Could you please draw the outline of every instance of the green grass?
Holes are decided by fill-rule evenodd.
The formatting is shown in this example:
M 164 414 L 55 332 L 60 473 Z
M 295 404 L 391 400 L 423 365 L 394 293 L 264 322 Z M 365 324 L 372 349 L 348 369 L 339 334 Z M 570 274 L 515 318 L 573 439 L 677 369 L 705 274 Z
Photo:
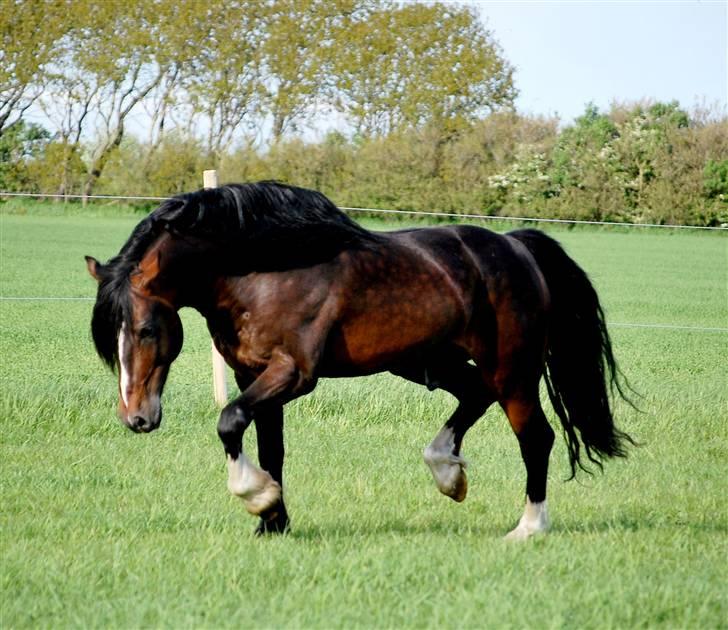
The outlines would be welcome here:
M 313 394 L 287 406 L 286 489 L 293 525 L 290 536 L 262 541 L 251 536 L 255 522 L 226 490 L 225 461 L 215 431 L 217 412 L 212 402 L 208 339 L 200 316 L 184 311 L 185 349 L 173 367 L 166 395 L 163 429 L 148 436 L 131 434 L 115 420 L 116 382 L 95 357 L 88 333 L 92 302 L 0 301 L 0 484 L 0 627 L 394 627 L 727 627 L 728 527 L 725 474 L 728 457 L 727 333 L 613 327 L 614 350 L 630 380 L 642 394 L 643 415 L 619 403 L 620 424 L 644 444 L 626 460 L 607 464 L 606 473 L 563 484 L 568 471 L 566 449 L 560 440 L 552 458 L 549 499 L 554 527 L 548 536 L 516 546 L 500 540 L 521 515 L 524 475 L 516 442 L 502 413 L 494 407 L 467 435 L 463 453 L 469 461 L 470 495 L 461 506 L 438 494 L 420 454 L 454 406 L 450 399 L 388 376 L 323 382 Z M 726 327 L 727 242 L 723 235 L 578 229 L 552 232 L 592 275 L 612 322 Z M 94 290 L 81 256 L 91 254 L 104 259 L 116 253 L 135 223 L 135 218 L 26 216 L 0 214 L 0 296 L 92 297 Z M 245 447 L 255 452 L 251 429 Z
M 78 199 L 73 199 L 66 201 L 59 199 L 48 200 L 29 197 L 0 197 L 0 213 L 6 216 L 56 217 L 113 218 L 128 218 L 133 217 L 139 220 L 157 206 L 159 202 L 150 200 L 134 202 L 116 199 L 90 198 L 85 205 Z

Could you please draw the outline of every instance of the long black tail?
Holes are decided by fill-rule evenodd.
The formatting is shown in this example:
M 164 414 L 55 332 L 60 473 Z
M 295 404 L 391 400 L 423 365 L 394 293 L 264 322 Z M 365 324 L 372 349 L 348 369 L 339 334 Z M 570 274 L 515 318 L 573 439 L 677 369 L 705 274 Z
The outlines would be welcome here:
M 557 241 L 537 230 L 523 229 L 508 234 L 523 243 L 534 257 L 546 281 L 551 297 L 551 314 L 548 333 L 545 380 L 551 402 L 563 426 L 568 447 L 573 479 L 578 468 L 588 471 L 583 464 L 579 436 L 589 461 L 602 468 L 601 459 L 626 456 L 626 442 L 635 443 L 630 436 L 615 427 L 610 401 L 615 391 L 631 404 L 625 390 L 628 386 L 615 361 L 603 311 L 596 292 L 587 275 L 566 253 Z

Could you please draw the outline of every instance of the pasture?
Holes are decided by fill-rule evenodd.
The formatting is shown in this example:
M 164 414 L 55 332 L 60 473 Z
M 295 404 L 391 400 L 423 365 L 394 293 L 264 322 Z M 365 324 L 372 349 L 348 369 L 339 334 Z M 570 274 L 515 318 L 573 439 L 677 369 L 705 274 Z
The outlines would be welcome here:
M 500 540 L 521 516 L 525 473 L 516 442 L 500 409 L 491 408 L 464 440 L 463 455 L 469 462 L 470 493 L 462 505 L 440 496 L 420 455 L 454 407 L 452 398 L 387 376 L 322 382 L 314 393 L 287 406 L 285 488 L 293 528 L 288 536 L 261 540 L 252 536 L 256 522 L 226 490 L 226 462 L 216 434 L 217 411 L 212 401 L 208 335 L 199 315 L 182 311 L 186 344 L 169 377 L 162 430 L 149 435 L 133 435 L 115 419 L 117 382 L 96 357 L 89 335 L 91 301 L 1 300 L 0 305 L 0 484 L 0 627 L 46 627 L 527 627 L 621 628 L 626 627 L 727 627 L 728 505 L 725 480 L 728 457 L 728 332 L 612 326 L 616 357 L 641 396 L 642 414 L 621 403 L 617 407 L 618 424 L 643 444 L 626 459 L 607 463 L 605 472 L 566 483 L 569 462 L 562 438 L 556 440 L 550 473 L 551 534 L 520 545 Z M 611 323 L 727 328 L 728 240 L 721 234 L 644 230 L 549 230 L 594 280 Z M 85 270 L 84 253 L 106 259 L 117 252 L 136 222 L 134 218 L 0 215 L 0 294 L 4 297 L 92 297 L 95 287 Z M 246 436 L 246 449 L 255 453 L 254 428 Z

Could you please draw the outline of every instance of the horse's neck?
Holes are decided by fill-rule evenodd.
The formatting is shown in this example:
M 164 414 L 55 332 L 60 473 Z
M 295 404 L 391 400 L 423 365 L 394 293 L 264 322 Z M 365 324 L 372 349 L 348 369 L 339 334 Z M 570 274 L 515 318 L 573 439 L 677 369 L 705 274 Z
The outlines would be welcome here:
M 164 235 L 155 245 L 151 247 L 139 265 L 142 275 L 142 283 L 148 295 L 161 298 L 173 305 L 177 309 L 187 306 L 204 313 L 215 296 L 215 280 L 213 250 L 212 246 L 206 247 L 202 244 L 192 243 L 175 238 L 170 235 Z

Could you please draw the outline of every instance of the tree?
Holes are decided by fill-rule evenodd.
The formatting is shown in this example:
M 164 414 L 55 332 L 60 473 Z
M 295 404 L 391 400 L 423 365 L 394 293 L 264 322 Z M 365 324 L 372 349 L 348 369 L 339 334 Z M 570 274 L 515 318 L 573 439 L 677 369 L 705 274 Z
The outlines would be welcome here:
M 278 141 L 288 129 L 295 129 L 296 122 L 311 114 L 318 98 L 323 92 L 325 84 L 327 44 L 331 43 L 332 24 L 341 9 L 348 8 L 353 3 L 348 0 L 269 0 L 266 7 L 265 22 L 265 33 L 262 45 L 262 60 L 264 80 L 263 108 L 272 116 L 272 132 L 274 143 Z
M 340 53 L 333 65 L 333 74 L 338 77 L 336 86 L 340 94 L 338 105 L 350 118 L 359 133 L 365 135 L 382 135 L 405 128 L 421 128 L 430 123 L 449 132 L 460 124 L 500 108 L 512 106 L 516 93 L 513 83 L 513 69 L 503 56 L 491 33 L 483 27 L 471 8 L 438 3 L 426 4 L 413 3 L 394 7 L 386 5 L 364 17 L 356 16 L 345 25 L 349 43 Z
M 43 96 L 39 100 L 41 109 L 55 128 L 56 146 L 55 157 L 58 161 L 56 172 L 59 178 L 52 184 L 56 189 L 57 194 L 64 195 L 71 191 L 70 179 L 71 173 L 75 169 L 71 166 L 83 149 L 80 142 L 100 86 L 84 75 L 68 69 L 64 72 L 51 73 Z
M 58 129 L 60 140 L 67 148 L 64 154 L 69 161 L 75 152 L 79 152 L 82 138 L 92 142 L 87 147 L 89 156 L 83 192 L 86 196 L 92 193 L 109 159 L 124 138 L 129 117 L 170 72 L 169 59 L 157 56 L 160 28 L 164 21 L 166 3 L 150 3 L 140 0 L 121 3 L 100 3 L 93 0 L 76 0 L 69 3 L 64 20 L 70 25 L 58 43 L 58 57 L 46 71 L 51 79 L 43 101 L 44 109 Z M 59 183 L 59 190 L 64 191 L 67 186 L 64 175 Z
M 609 157 L 607 147 L 611 141 L 618 137 L 617 127 L 608 115 L 601 113 L 593 103 L 586 104 L 585 113 L 576 118 L 573 125 L 568 126 L 563 130 L 553 151 L 551 176 L 555 184 L 562 189 L 583 186 L 585 177 L 585 169 L 590 167 L 587 163 L 603 161 Z
M 9 191 L 26 190 L 28 186 L 32 186 L 28 173 L 28 164 L 41 156 L 51 136 L 49 132 L 39 125 L 35 124 L 27 124 L 21 120 L 6 128 L 4 132 L 0 137 L 0 189 Z
M 209 35 L 209 16 L 208 3 L 202 0 L 177 0 L 173 2 L 158 2 L 157 7 L 158 15 L 154 59 L 159 66 L 166 69 L 160 81 L 140 103 L 149 119 L 145 149 L 142 160 L 142 168 L 150 167 L 156 153 L 161 147 L 170 131 L 175 134 L 174 143 L 178 142 L 180 137 L 191 138 L 194 134 L 193 130 L 194 118 L 185 88 L 195 71 L 195 61 Z
M 62 0 L 0 0 L 0 137 L 8 127 L 21 121 L 22 116 L 40 95 L 45 81 L 45 67 L 56 58 L 58 41 L 69 28 L 69 22 L 65 17 L 69 2 Z
M 704 196 L 710 199 L 716 199 L 728 204 L 728 158 L 720 161 L 708 160 L 703 171 L 703 176 Z
M 264 88 L 263 101 L 264 112 L 272 117 L 272 133 L 274 142 L 278 142 L 286 131 L 297 129 L 297 124 L 311 116 L 332 92 L 331 67 L 332 61 L 341 51 L 350 45 L 342 25 L 353 18 L 362 19 L 370 14 L 375 7 L 383 7 L 385 3 L 375 0 L 267 0 L 265 4 L 264 35 L 262 45 L 262 63 Z
M 490 114 L 461 133 L 446 147 L 440 179 L 443 188 L 449 190 L 456 207 L 465 212 L 483 211 L 487 214 L 500 214 L 505 198 L 514 198 L 512 191 L 502 185 L 506 179 L 492 178 L 498 175 L 506 175 L 509 169 L 525 152 L 534 155 L 551 155 L 557 136 L 558 121 L 554 118 L 523 116 L 511 111 L 503 111 Z M 540 192 L 532 189 L 531 196 L 543 195 L 543 180 L 535 182 Z
M 124 138 L 128 117 L 163 79 L 170 71 L 169 65 L 161 63 L 155 54 L 161 15 L 156 4 L 140 0 L 124 3 L 98 3 L 89 0 L 87 21 L 76 35 L 71 50 L 73 64 L 97 91 L 92 104 L 97 127 L 95 136 L 96 146 L 92 149 L 84 191 L 85 196 L 91 194 L 110 156 Z
M 196 23 L 193 36 L 199 43 L 199 49 L 191 62 L 191 71 L 183 82 L 194 116 L 203 120 L 203 125 L 207 130 L 207 150 L 217 165 L 226 150 L 230 147 L 238 131 L 244 127 L 253 129 L 259 112 L 263 89 L 261 65 L 265 6 L 256 0 L 236 0 L 225 4 L 209 3 L 203 22 Z

